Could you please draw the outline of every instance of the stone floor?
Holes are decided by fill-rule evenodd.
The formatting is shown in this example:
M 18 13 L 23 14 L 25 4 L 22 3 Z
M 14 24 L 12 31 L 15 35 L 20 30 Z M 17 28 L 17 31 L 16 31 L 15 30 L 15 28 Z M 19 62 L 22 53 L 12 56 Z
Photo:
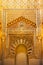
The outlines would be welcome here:
M 5 59 L 3 63 L 0 61 L 0 65 L 15 65 L 14 60 L 15 59 L 12 59 L 8 58 L 10 59 Z M 29 64 L 27 65 L 43 65 L 43 61 L 42 59 L 42 64 L 40 64 L 40 59 L 29 59 Z

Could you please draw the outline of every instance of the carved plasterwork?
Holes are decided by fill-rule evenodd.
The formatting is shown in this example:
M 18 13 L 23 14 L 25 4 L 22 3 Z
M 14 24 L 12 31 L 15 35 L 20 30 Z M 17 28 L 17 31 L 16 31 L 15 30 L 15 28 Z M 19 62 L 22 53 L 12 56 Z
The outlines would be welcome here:
M 14 57 L 16 53 L 16 49 L 18 47 L 18 45 L 23 44 L 24 46 L 26 46 L 27 49 L 28 49 L 27 51 L 27 54 L 30 54 L 32 56 L 31 54 L 35 53 L 33 51 L 35 50 L 33 49 L 34 41 L 33 41 L 34 40 L 34 31 L 36 29 L 36 24 L 33 22 L 25 18 L 25 17 L 21 16 L 7 24 L 7 29 L 8 29 L 9 49 L 10 52 L 9 52 L 9 55 L 11 55 L 11 58 L 12 56 Z M 29 45 L 31 46 L 29 47 Z M 29 51 L 30 48 L 30 51 Z M 30 54 L 30 53 L 32 53 Z M 29 52 L 28 52 L 29 51 Z
M 12 58 L 13 57 L 16 55 L 16 48 L 20 45 L 24 45 L 27 49 L 27 55 L 30 55 L 30 57 L 32 53 L 33 55 L 33 42 L 34 44 L 33 39 L 33 35 L 26 34 L 22 34 L 21 36 L 21 34 L 17 34 L 13 35 L 14 34 L 9 34 L 9 50 L 10 48 L 9 52 L 10 50 L 9 54 Z
M 36 23 L 33 22 L 29 20 L 22 16 L 21 16 L 16 19 L 7 24 L 8 32 L 8 34 L 13 34 L 11 33 L 15 34 L 13 33 L 20 34 L 22 33 L 23 35 L 24 32 L 29 34 L 30 32 L 32 34 L 33 32 L 36 28 Z M 31 30 L 32 31 L 30 31 L 30 30 Z
M 20 8 L 24 9 L 28 9 L 26 8 L 30 9 L 31 7 L 31 9 L 36 8 L 40 5 L 40 0 L 39 1 L 37 0 L 31 0 L 33 1 L 29 0 L 4 0 L 6 1 L 2 1 L 2 4 L 4 8 L 11 8 L 22 9 Z M 6 2 L 7 2 L 7 3 L 6 4 Z
M 10 27 L 13 26 L 13 25 L 16 26 L 17 25 L 17 23 L 22 21 L 25 22 L 26 24 L 28 24 L 33 27 L 35 28 L 36 27 L 36 23 L 33 22 L 22 16 L 18 17 L 18 18 L 7 24 L 8 28 Z M 15 24 L 15 25 L 14 24 Z

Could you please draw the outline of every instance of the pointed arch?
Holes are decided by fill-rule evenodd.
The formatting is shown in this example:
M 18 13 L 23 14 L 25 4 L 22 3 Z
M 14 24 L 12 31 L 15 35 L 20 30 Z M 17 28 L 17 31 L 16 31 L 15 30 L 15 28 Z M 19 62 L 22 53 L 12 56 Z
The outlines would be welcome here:
M 15 57 L 16 61 L 16 65 L 27 65 L 27 63 L 28 65 L 27 60 L 28 62 L 27 57 L 28 59 L 27 54 L 27 49 L 25 45 L 23 44 L 21 44 L 17 46 L 16 51 L 16 59 Z

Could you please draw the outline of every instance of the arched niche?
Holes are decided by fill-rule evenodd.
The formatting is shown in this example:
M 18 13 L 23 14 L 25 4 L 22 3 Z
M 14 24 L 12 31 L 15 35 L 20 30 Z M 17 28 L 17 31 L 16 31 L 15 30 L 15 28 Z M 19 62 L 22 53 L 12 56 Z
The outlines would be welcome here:
M 27 49 L 25 45 L 21 44 L 17 46 L 19 47 L 16 48 L 16 58 L 15 56 L 16 61 L 16 65 L 27 65 L 28 64 L 27 61 L 28 61 L 27 56 Z
M 31 55 L 31 52 L 33 54 L 33 52 L 34 50 L 33 50 L 33 45 L 34 45 L 33 37 L 34 38 L 34 33 L 35 33 L 36 25 L 35 23 L 22 16 L 21 17 L 19 17 L 11 22 L 7 24 L 7 26 L 8 28 L 7 29 L 8 29 L 8 36 L 7 36 L 8 41 L 7 42 L 9 43 L 7 44 L 9 49 L 9 54 L 11 59 L 12 58 L 15 59 L 15 65 L 27 65 L 28 64 L 28 62 L 26 62 L 24 63 L 24 61 L 28 61 L 29 59 L 28 58 L 30 54 Z M 21 43 L 21 41 L 20 40 L 22 39 L 24 43 Z M 27 57 L 27 49 L 28 49 L 28 57 Z M 28 41 L 26 41 L 26 38 Z M 24 45 L 21 45 L 21 44 L 24 44 Z M 22 60 L 19 59 L 22 58 Z M 32 43 L 31 45 L 30 43 Z M 24 45 L 26 45 L 26 47 Z M 17 50 L 15 51 L 15 49 Z M 23 62 L 24 64 L 22 64 Z M 19 43 L 18 43 L 19 40 Z M 16 45 L 19 45 L 19 46 Z M 27 49 L 26 49 L 27 46 Z M 23 39 L 25 39 L 23 40 Z M 25 42 L 24 41 L 25 40 Z M 16 47 L 18 47 L 16 48 Z M 17 53 L 15 54 L 15 53 Z M 23 59 L 24 58 L 24 60 Z M 25 43 L 26 42 L 26 43 Z M 28 60 L 27 60 L 28 59 Z

